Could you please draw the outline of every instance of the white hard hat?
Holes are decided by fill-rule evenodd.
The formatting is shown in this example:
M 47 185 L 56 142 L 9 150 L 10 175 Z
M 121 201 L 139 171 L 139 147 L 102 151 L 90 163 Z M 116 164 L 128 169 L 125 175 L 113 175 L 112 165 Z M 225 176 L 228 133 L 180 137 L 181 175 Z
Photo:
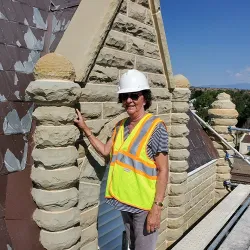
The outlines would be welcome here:
M 118 91 L 117 93 L 122 93 L 137 92 L 143 90 L 150 89 L 147 78 L 146 77 L 143 73 L 137 70 L 133 69 L 128 71 L 122 75 L 119 82 Z

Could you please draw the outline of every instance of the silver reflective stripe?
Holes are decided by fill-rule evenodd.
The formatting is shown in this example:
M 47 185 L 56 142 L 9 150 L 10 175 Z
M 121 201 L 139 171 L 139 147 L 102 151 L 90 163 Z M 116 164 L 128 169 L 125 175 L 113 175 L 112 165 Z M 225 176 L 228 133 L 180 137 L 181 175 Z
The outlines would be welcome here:
M 123 163 L 133 167 L 137 170 L 141 171 L 146 174 L 150 176 L 155 177 L 157 176 L 157 169 L 155 168 L 148 167 L 144 164 L 129 157 L 120 153 L 117 156 L 116 160 L 118 160 Z
M 153 116 L 149 118 L 143 126 L 139 134 L 133 144 L 131 148 L 129 153 L 134 154 L 132 155 L 136 155 L 139 145 L 142 139 L 148 131 L 150 127 L 154 121 L 155 120 L 158 118 Z

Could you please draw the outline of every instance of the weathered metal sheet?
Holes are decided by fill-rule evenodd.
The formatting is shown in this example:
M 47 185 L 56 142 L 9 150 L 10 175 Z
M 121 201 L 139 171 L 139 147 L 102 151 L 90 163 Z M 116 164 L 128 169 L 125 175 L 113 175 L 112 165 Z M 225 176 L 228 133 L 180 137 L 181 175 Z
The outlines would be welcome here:
M 188 159 L 189 167 L 188 172 L 190 172 L 214 159 L 218 159 L 218 153 L 216 149 L 214 147 L 211 140 L 200 124 L 198 122 L 192 114 L 191 112 L 188 112 L 189 118 L 190 118 L 188 123 L 187 126 L 189 130 L 190 131 L 188 136 L 187 137 L 189 141 L 189 145 L 188 149 L 190 153 L 190 155 Z
M 63 9 L 70 8 L 74 6 L 78 6 L 80 4 L 81 0 L 51 0 L 52 6 L 51 5 L 51 10 L 58 10 Z

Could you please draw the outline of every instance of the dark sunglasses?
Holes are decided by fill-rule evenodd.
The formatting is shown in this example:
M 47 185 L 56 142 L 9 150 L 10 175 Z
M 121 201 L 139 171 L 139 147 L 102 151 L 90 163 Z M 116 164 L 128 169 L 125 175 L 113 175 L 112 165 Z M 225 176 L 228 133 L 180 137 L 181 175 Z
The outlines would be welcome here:
M 135 101 L 138 100 L 141 95 L 141 92 L 136 92 L 132 93 L 124 93 L 120 94 L 121 96 L 122 101 L 126 101 L 129 97 L 130 98 Z

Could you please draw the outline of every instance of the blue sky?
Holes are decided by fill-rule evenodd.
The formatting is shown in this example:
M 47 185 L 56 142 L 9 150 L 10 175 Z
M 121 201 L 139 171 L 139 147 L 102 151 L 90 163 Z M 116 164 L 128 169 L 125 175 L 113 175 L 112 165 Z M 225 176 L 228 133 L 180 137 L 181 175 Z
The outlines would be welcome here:
M 161 0 L 161 7 L 172 65 L 174 74 L 181 74 L 185 75 L 193 86 L 212 85 L 224 85 L 247 82 L 250 89 L 250 0 Z

